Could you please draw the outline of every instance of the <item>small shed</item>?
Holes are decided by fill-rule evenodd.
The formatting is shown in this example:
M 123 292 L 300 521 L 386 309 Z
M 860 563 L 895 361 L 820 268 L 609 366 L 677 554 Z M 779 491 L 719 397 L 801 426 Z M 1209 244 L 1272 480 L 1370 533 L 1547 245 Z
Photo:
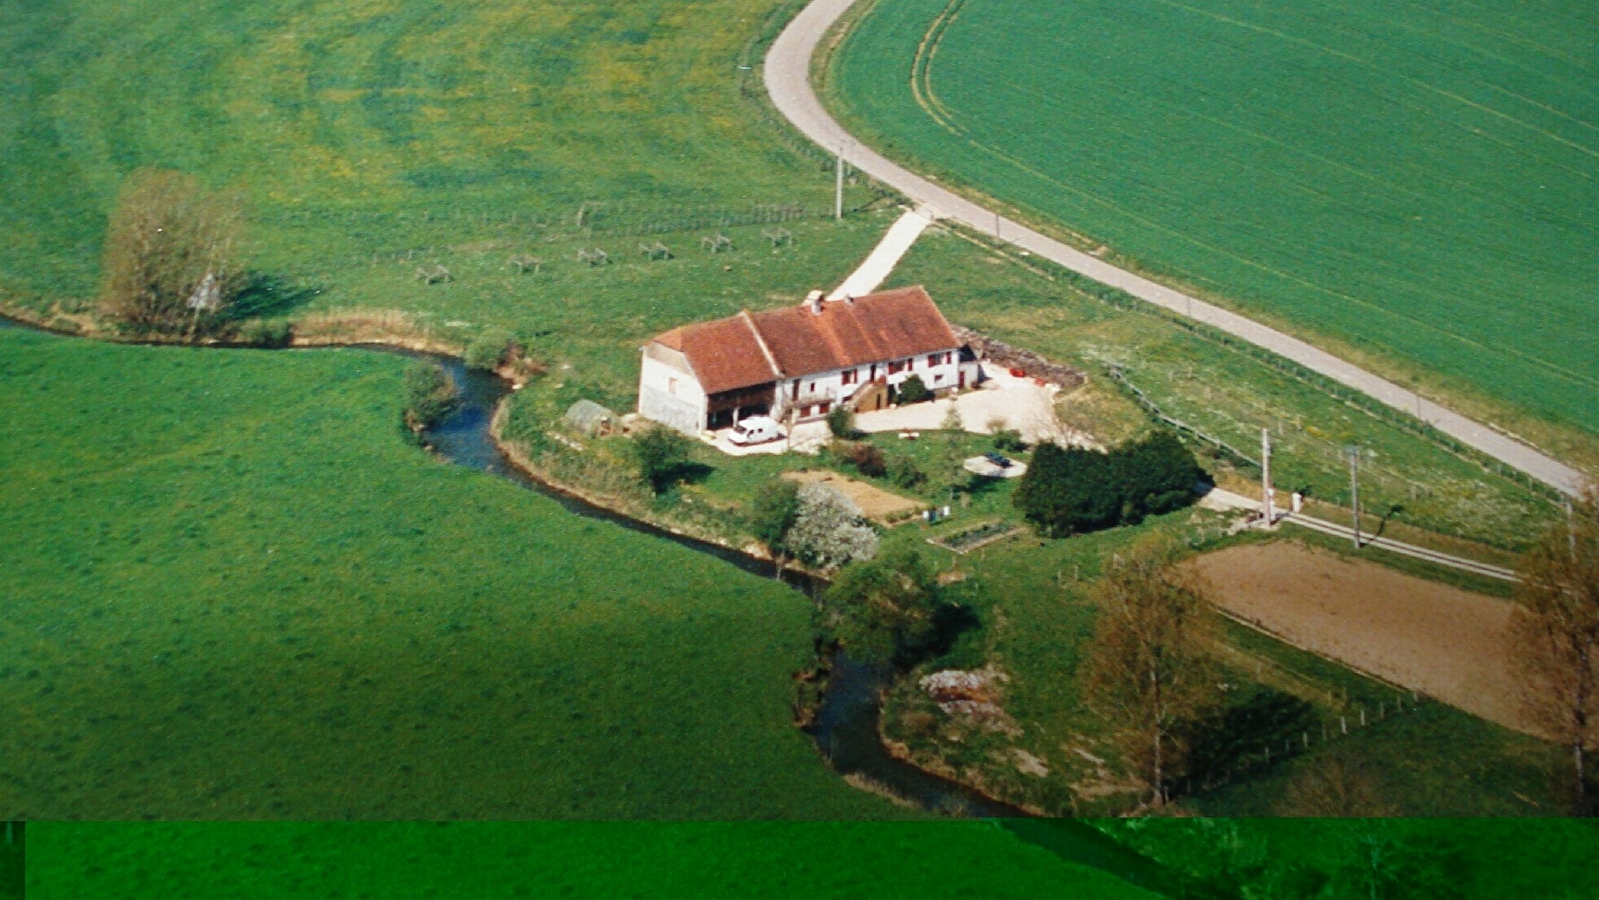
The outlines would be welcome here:
M 602 436 L 614 433 L 618 419 L 612 411 L 590 400 L 582 399 L 575 403 L 568 409 L 563 418 L 564 424 L 570 428 L 591 436 Z

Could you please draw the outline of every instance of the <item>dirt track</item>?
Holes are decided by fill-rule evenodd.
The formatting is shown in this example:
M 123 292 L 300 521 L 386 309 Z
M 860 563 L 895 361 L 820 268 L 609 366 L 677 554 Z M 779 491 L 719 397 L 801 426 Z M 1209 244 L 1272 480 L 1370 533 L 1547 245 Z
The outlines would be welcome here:
M 1216 603 L 1234 615 L 1256 623 L 1293 643 L 1439 699 L 1481 717 L 1520 730 L 1528 730 L 1519 714 L 1513 663 L 1507 649 L 1506 630 L 1513 605 L 1507 601 L 1416 578 L 1373 563 L 1354 561 L 1290 541 L 1235 547 L 1201 557 L 1196 564 L 1214 586 Z

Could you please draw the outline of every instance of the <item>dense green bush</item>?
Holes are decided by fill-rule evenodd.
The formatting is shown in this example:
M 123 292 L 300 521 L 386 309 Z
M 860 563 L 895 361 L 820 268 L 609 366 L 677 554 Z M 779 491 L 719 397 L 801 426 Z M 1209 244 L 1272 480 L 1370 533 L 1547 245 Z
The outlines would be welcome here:
M 846 439 L 854 438 L 855 432 L 855 420 L 853 411 L 842 404 L 833 408 L 828 414 L 826 419 L 830 432 L 835 438 Z
M 1020 431 L 1013 429 L 1000 429 L 993 432 L 993 446 L 998 450 L 1004 452 L 1022 452 L 1027 450 L 1029 446 L 1022 437 Z
M 1122 524 L 1135 524 L 1147 515 L 1167 512 L 1193 502 L 1196 487 L 1209 479 L 1186 446 L 1173 433 L 1160 431 L 1106 453 L 1074 448 L 1065 450 L 1049 442 L 1039 447 L 1012 500 L 1046 535 L 1059 536 Z
M 483 370 L 492 370 L 498 367 L 514 349 L 516 345 L 515 338 L 511 332 L 502 328 L 492 328 L 487 330 L 467 346 L 464 357 L 464 362 L 468 368 Z
M 405 371 L 403 385 L 405 397 L 403 413 L 407 426 L 415 430 L 434 424 L 448 414 L 458 400 L 458 390 L 450 376 L 438 365 L 420 360 L 411 364 Z
M 898 386 L 897 401 L 901 404 L 913 404 L 928 401 L 934 396 L 918 375 L 912 375 Z

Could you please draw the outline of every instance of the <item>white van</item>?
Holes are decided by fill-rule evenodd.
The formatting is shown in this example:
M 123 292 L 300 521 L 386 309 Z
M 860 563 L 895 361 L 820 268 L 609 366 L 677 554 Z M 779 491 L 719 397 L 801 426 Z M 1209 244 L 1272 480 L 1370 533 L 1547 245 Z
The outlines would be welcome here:
M 764 443 L 782 438 L 784 435 L 778 423 L 769 417 L 755 416 L 736 423 L 728 438 L 733 444 L 744 446 Z

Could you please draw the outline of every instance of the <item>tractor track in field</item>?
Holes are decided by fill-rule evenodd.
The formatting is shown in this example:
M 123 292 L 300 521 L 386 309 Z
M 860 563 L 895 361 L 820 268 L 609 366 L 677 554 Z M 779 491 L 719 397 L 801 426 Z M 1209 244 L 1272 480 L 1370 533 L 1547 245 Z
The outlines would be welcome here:
M 1178 315 L 1217 329 L 1269 351 L 1419 420 L 1447 436 L 1568 495 L 1577 494 L 1585 478 L 1582 472 L 1534 448 L 1293 336 L 1113 265 L 1034 230 L 936 184 L 891 161 L 856 139 L 825 110 L 811 82 L 813 60 L 824 37 L 859 0 L 813 0 L 786 26 L 770 48 L 763 63 L 763 80 L 774 106 L 802 134 L 856 168 L 944 218 L 988 234 L 1063 267 Z

